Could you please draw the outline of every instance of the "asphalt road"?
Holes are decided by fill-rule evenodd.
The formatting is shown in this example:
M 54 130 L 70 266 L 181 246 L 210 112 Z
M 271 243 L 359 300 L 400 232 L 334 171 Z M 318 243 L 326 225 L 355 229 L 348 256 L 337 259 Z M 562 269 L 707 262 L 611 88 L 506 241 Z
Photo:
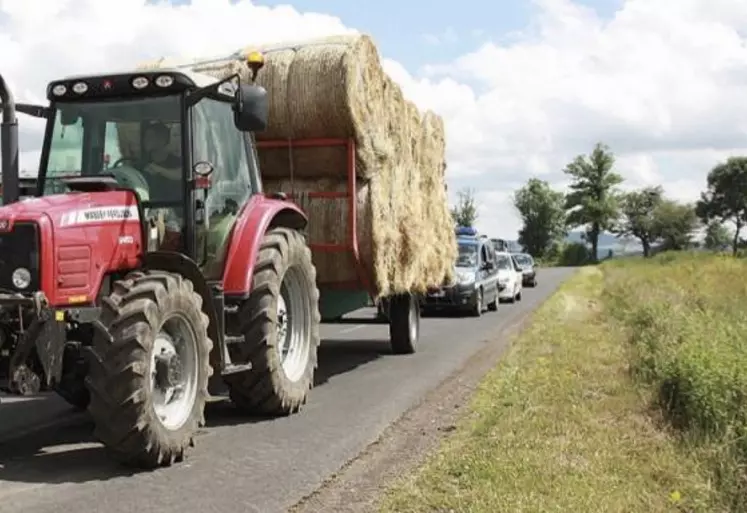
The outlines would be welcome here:
M 498 312 L 486 312 L 482 318 L 423 318 L 419 353 L 408 356 L 394 356 L 389 353 L 387 326 L 358 324 L 324 325 L 317 386 L 312 392 L 308 403 L 302 413 L 282 419 L 249 419 L 238 417 L 227 404 L 212 404 L 208 414 L 208 425 L 183 463 L 153 472 L 132 474 L 110 461 L 100 445 L 91 438 L 91 428 L 84 415 L 70 417 L 67 408 L 52 397 L 0 403 L 0 463 L 0 512 L 128 513 L 239 512 L 269 513 L 283 511 L 311 492 L 378 437 L 384 429 L 464 363 L 487 339 L 492 339 L 519 317 L 535 308 L 572 272 L 566 268 L 541 270 L 539 287 L 525 290 L 521 303 L 500 306 Z M 46 429 L 9 442 L 6 438 L 48 423 L 50 416 L 67 419 L 71 424 Z M 372 317 L 372 308 L 355 315 Z

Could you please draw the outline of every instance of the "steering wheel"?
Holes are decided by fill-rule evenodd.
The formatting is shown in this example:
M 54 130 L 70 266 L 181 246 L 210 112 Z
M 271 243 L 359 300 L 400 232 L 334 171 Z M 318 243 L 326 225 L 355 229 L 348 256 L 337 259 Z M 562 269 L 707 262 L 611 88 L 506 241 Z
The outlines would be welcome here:
M 137 164 L 137 163 L 136 159 L 129 157 L 122 157 L 117 160 L 114 163 L 111 167 L 112 168 L 116 168 L 121 167 L 124 163 L 125 162 L 130 162 L 133 164 Z
M 135 191 L 141 202 L 145 202 L 149 201 L 149 194 L 150 186 L 142 173 L 133 167 L 127 166 L 120 166 L 115 169 L 111 169 L 111 173 L 119 184 Z

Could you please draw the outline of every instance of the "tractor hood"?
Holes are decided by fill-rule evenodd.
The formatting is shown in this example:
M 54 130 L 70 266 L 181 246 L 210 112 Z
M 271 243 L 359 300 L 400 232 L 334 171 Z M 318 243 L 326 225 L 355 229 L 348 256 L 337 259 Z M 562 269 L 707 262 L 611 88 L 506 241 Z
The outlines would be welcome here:
M 0 229 L 5 221 L 9 224 L 5 229 L 11 229 L 14 222 L 21 220 L 38 221 L 46 217 L 56 229 L 106 223 L 120 223 L 128 221 L 139 221 L 139 213 L 134 194 L 129 191 L 106 191 L 108 192 L 78 193 L 71 193 L 24 199 L 18 202 L 0 207 Z
M 15 233 L 19 233 L 21 225 L 36 224 L 37 241 L 27 240 L 31 255 L 38 255 L 39 263 L 31 268 L 39 274 L 40 288 L 51 305 L 64 305 L 88 303 L 96 297 L 105 273 L 129 270 L 138 267 L 143 246 L 139 211 L 134 192 L 127 190 L 76 192 L 25 199 L 0 208 L 0 237 L 13 237 Z M 5 271 L 0 264 L 0 275 Z

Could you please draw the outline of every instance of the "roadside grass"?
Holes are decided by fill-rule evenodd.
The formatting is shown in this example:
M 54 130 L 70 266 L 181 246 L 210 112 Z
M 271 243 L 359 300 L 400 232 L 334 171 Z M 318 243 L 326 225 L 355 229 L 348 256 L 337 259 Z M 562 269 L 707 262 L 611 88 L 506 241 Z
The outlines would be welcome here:
M 626 329 L 632 377 L 651 391 L 650 400 L 681 436 L 682 443 L 706 468 L 722 503 L 723 510 L 738 513 L 747 511 L 747 338 L 747 261 L 724 254 L 664 253 L 647 262 L 641 260 L 612 264 L 605 269 L 605 302 L 612 317 Z
M 663 287 L 678 288 L 694 292 L 696 266 L 686 259 L 685 271 L 672 264 L 676 276 L 666 277 L 668 265 L 661 258 L 654 263 L 623 262 L 583 268 L 535 313 L 528 328 L 517 337 L 508 355 L 484 379 L 456 430 L 423 466 L 386 493 L 380 506 L 383 512 L 441 512 L 510 513 L 555 511 L 620 513 L 695 512 L 728 511 L 712 484 L 713 459 L 703 455 L 724 456 L 723 451 L 712 452 L 671 430 L 659 409 L 657 377 L 644 371 L 661 363 L 660 358 L 639 348 L 654 345 L 653 338 L 667 332 L 669 323 L 682 320 L 644 314 L 648 300 L 673 301 L 669 292 L 654 293 Z M 652 325 L 656 331 L 642 342 L 630 334 L 642 325 Z M 686 299 L 697 308 L 710 306 L 701 301 Z M 689 325 L 691 337 L 705 334 Z M 728 328 L 721 327 L 717 336 L 726 336 Z M 711 276 L 714 288 L 721 281 Z M 660 304 L 652 312 L 665 312 Z M 727 367 L 735 370 L 736 361 Z

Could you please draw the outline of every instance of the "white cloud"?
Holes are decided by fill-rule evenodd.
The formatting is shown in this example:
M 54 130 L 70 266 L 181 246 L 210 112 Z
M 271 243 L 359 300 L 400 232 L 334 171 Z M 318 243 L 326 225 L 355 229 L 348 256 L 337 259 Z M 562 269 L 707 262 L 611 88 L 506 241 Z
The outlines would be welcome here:
M 627 0 L 612 19 L 601 19 L 591 9 L 574 4 L 571 0 L 535 0 L 536 13 L 531 24 L 522 31 L 501 35 L 451 63 L 431 63 L 419 70 L 408 70 L 395 61 L 385 59 L 386 70 L 403 85 L 405 94 L 421 106 L 439 111 L 446 119 L 449 189 L 452 194 L 465 185 L 475 188 L 482 203 L 480 226 L 493 235 L 513 238 L 520 224 L 509 199 L 513 190 L 534 175 L 561 187 L 568 183 L 561 169 L 578 153 L 587 153 L 598 140 L 608 143 L 618 156 L 618 169 L 631 187 L 661 183 L 673 197 L 694 200 L 705 183 L 705 173 L 718 161 L 747 150 L 747 2 L 736 0 L 679 0 L 673 9 L 671 0 Z M 49 80 L 63 75 L 127 67 L 141 59 L 169 55 L 213 55 L 251 44 L 350 31 L 338 18 L 321 14 L 302 14 L 289 7 L 257 7 L 247 1 L 193 0 L 190 6 L 145 5 L 145 0 L 0 0 L 0 68 L 22 100 L 40 99 Z M 25 152 L 37 150 L 41 127 L 24 116 L 22 141 Z M 440 42 L 454 40 L 456 32 L 450 29 L 434 38 Z M 36 162 L 25 153 L 23 163 Z
M 506 43 L 491 42 L 451 63 L 432 64 L 420 71 L 421 79 L 414 79 L 407 88 L 422 105 L 443 102 L 444 80 L 455 80 L 449 90 L 460 92 L 448 98 L 448 109 L 442 110 L 449 126 L 449 179 L 460 182 L 467 174 L 480 191 L 493 191 L 498 198 L 514 183 L 536 176 L 564 185 L 563 166 L 577 154 L 589 152 L 598 140 L 609 144 L 618 157 L 618 171 L 627 179 L 627 187 L 661 184 L 677 199 L 694 200 L 704 186 L 707 170 L 730 155 L 747 153 L 747 102 L 743 101 L 747 83 L 747 3 L 736 0 L 680 0 L 674 9 L 670 0 L 627 0 L 611 20 L 600 19 L 593 10 L 566 0 L 535 0 L 536 15 L 530 27 Z M 520 225 L 508 201 L 494 201 L 479 223 L 481 227 L 510 238 Z
M 338 18 L 322 14 L 300 13 L 287 5 L 274 8 L 256 6 L 245 0 L 234 2 L 227 0 L 192 0 L 191 4 L 174 7 L 166 3 L 146 4 L 145 0 L 62 0 L 0 0 L 0 69 L 13 90 L 18 101 L 42 103 L 47 82 L 68 75 L 125 69 L 143 60 L 161 57 L 208 57 L 229 53 L 254 43 L 269 43 L 350 32 Z M 20 119 L 21 167 L 36 168 L 43 125 L 40 121 L 24 116 Z

